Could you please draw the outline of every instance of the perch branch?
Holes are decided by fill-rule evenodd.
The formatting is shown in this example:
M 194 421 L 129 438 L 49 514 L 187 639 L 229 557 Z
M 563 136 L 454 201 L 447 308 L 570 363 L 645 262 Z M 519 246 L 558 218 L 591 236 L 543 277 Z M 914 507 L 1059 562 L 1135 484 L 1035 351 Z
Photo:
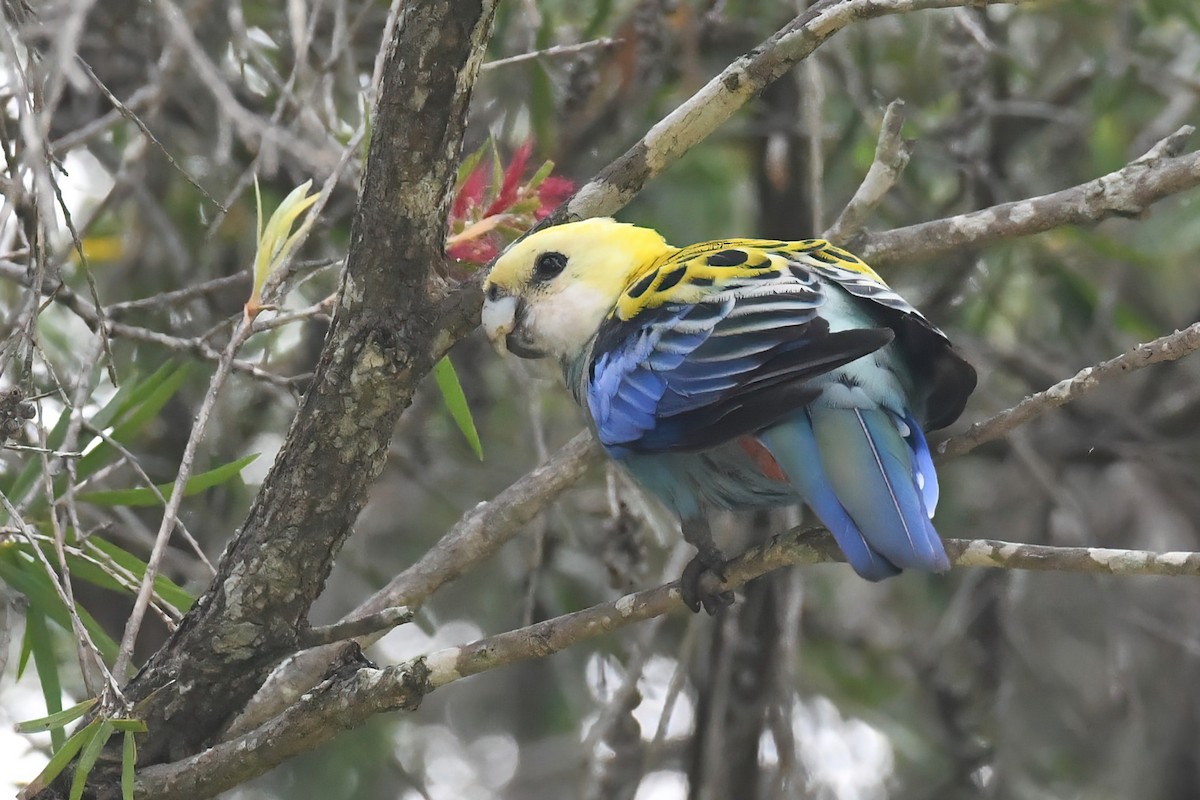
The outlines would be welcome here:
M 506 664 L 549 655 L 597 636 L 683 607 L 677 581 L 656 588 L 633 593 L 618 599 L 463 645 L 436 651 L 425 658 L 430 689 Z M 991 540 L 945 540 L 952 566 L 1127 575 L 1200 576 L 1200 553 L 1186 552 L 1157 553 L 1151 551 L 1033 545 Z M 822 529 L 800 527 L 780 534 L 764 545 L 751 549 L 726 565 L 726 581 L 720 581 L 708 572 L 703 583 L 706 591 L 730 591 L 766 573 L 784 567 L 846 561 L 830 534 Z
M 541 658 L 613 631 L 684 607 L 675 582 L 463 645 L 443 649 L 401 665 L 383 668 L 363 667 L 344 679 L 327 679 L 278 716 L 259 727 L 179 762 L 149 767 L 138 774 L 137 796 L 162 800 L 208 796 L 255 777 L 289 757 L 317 746 L 338 732 L 365 723 L 373 714 L 416 707 L 428 692 L 468 676 L 534 658 Z M 946 547 L 953 566 L 1132 575 L 1200 576 L 1200 553 L 1041 546 L 990 540 L 946 540 Z M 830 534 L 819 529 L 795 528 L 733 560 L 726 567 L 727 581 L 719 582 L 711 576 L 707 589 L 731 590 L 770 571 L 784 567 L 844 560 Z

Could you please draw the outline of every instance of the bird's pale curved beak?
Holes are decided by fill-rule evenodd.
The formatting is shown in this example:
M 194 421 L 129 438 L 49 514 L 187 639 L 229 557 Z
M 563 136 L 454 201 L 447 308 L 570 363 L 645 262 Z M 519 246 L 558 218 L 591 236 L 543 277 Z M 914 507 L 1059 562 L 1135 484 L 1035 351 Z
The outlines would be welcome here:
M 519 299 L 512 296 L 501 296 L 495 299 L 487 299 L 483 306 L 481 316 L 481 325 L 486 335 L 496 350 L 502 353 L 507 350 L 505 339 L 516 328 Z
M 522 329 L 522 323 L 525 312 L 524 301 L 514 296 L 500 295 L 485 300 L 481 315 L 481 326 L 495 349 L 502 354 L 507 351 L 521 358 L 534 359 L 545 357 L 546 353 L 525 342 L 527 332 Z

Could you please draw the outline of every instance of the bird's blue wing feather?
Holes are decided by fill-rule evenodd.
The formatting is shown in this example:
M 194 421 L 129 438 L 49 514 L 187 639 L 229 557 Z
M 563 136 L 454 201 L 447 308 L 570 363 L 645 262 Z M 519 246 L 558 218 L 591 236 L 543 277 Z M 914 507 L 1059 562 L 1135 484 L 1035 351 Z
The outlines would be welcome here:
M 755 252 L 755 272 L 718 282 L 701 271 L 698 282 L 689 286 L 687 272 L 670 285 L 676 298 L 684 288 L 693 302 L 646 303 L 626 319 L 614 313 L 599 330 L 583 394 L 602 443 L 617 458 L 632 452 L 643 453 L 700 450 L 757 429 L 812 399 L 820 389 L 803 382 L 878 349 L 892 339 L 890 330 L 866 329 L 831 333 L 828 322 L 819 315 L 824 290 L 815 279 L 804 280 L 788 268 L 786 259 Z M 680 266 L 670 265 L 674 277 Z

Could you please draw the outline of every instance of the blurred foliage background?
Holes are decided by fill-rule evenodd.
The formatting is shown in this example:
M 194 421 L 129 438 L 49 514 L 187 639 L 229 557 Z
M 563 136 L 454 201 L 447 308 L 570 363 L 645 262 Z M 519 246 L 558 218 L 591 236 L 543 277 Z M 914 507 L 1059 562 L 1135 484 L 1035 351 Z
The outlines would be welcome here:
M 362 798 L 709 798 L 1198 797 L 1200 789 L 1200 585 L 1190 579 L 967 571 L 868 584 L 833 564 L 764 577 L 718 619 L 677 614 L 540 661 L 489 672 L 430 696 L 417 713 L 382 718 L 228 796 Z M 87 280 L 61 215 L 46 246 L 49 274 L 67 288 L 43 308 L 25 286 L 31 242 L 14 98 L 31 59 L 54 59 L 59 26 L 82 19 L 77 54 L 63 78 L 48 135 L 63 195 L 107 315 L 129 328 L 110 342 L 121 385 L 139 386 L 167 364 L 174 387 L 123 439 L 85 488 L 110 491 L 140 485 L 132 460 L 156 483 L 171 481 L 213 365 L 203 346 L 221 350 L 248 294 L 255 239 L 254 174 L 269 209 L 305 179 L 327 179 L 366 114 L 364 95 L 389 7 L 369 0 L 197 0 L 175 3 L 108 0 L 83 11 L 69 0 L 46 0 L 31 8 L 5 3 L 5 197 L 0 217 L 0 310 L 9 343 L 36 319 L 38 349 L 5 344 L 2 381 L 32 394 L 85 381 L 85 417 L 110 407 L 115 390 L 79 308 L 92 308 Z M 828 227 L 870 166 L 883 107 L 903 98 L 914 151 L 909 167 L 869 221 L 875 231 L 1047 193 L 1115 170 L 1184 124 L 1200 122 L 1200 10 L 1193 0 L 1060 0 L 1026 7 L 920 12 L 850 26 L 652 184 L 621 215 L 681 243 L 733 235 L 808 237 Z M 957 341 L 982 379 L 962 424 L 986 416 L 1089 365 L 1200 319 L 1200 191 L 1161 202 L 1148 217 L 1050 233 L 886 271 L 885 277 Z M 494 141 L 502 165 L 526 142 L 563 177 L 582 183 L 733 59 L 770 35 L 798 9 L 765 0 L 520 1 L 503 4 L 487 58 L 494 62 L 554 46 L 588 45 L 484 68 L 473 102 L 468 152 Z M 1200 551 L 1200 389 L 1198 365 L 1186 360 L 1135 374 L 944 467 L 938 529 L 948 537 Z M 431 381 L 397 428 L 390 461 L 317 609 L 314 625 L 334 620 L 424 552 L 462 513 L 509 484 L 581 428 L 581 419 L 550 366 L 500 361 L 477 335 L 452 352 L 485 452 L 478 461 Z M 666 516 L 613 471 L 600 467 L 490 562 L 447 588 L 370 654 L 387 664 L 582 607 L 676 577 L 688 554 Z M 235 371 L 196 464 L 201 472 L 259 453 L 241 477 L 185 500 L 181 520 L 209 560 L 216 561 L 277 451 L 322 341 L 356 197 L 357 164 L 345 170 L 285 286 L 282 307 L 307 313 L 252 338 L 241 356 L 269 378 Z M 157 508 L 81 501 L 79 529 L 145 560 L 161 513 Z M 16 584 L 5 576 L 11 654 L 0 687 L 5 709 L 27 708 L 33 673 L 14 683 L 25 628 Z M 131 595 L 77 580 L 76 597 L 110 636 L 119 638 Z M 202 591 L 210 573 L 190 547 L 173 544 L 163 573 L 185 590 Z M 67 702 L 85 697 L 68 628 L 48 634 Z M 14 440 L 35 446 L 59 418 L 65 397 L 49 396 Z M 796 514 L 724 521 L 731 532 L 762 534 L 796 521 Z M 0 466 L 6 494 L 36 456 L 5 450 Z M 166 624 L 156 618 L 139 639 L 139 661 L 161 643 Z M 158 145 L 109 102 L 101 84 L 144 123 Z M 19 546 L 5 527 L 0 556 Z M 7 739 L 13 752 L 44 747 Z

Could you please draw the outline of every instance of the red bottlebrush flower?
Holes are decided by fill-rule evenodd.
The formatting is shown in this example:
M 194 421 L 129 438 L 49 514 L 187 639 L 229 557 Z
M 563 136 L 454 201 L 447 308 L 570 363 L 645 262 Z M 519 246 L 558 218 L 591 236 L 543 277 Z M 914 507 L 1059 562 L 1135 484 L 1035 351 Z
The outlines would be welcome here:
M 535 212 L 537 220 L 542 220 L 563 202 L 573 194 L 575 187 L 571 180 L 556 176 L 548 176 L 537 189 L 539 205 Z
M 446 242 L 446 255 L 466 264 L 483 265 L 495 258 L 499 251 L 520 231 L 530 227 L 547 216 L 573 192 L 575 186 L 570 180 L 550 175 L 554 163 L 547 161 L 526 181 L 524 175 L 534 149 L 531 140 L 517 148 L 498 180 L 499 186 L 493 185 L 493 175 L 499 171 L 495 147 L 490 142 L 468 157 L 467 164 L 472 165 L 456 191 L 451 205 Z
M 532 141 L 527 141 L 514 153 L 509 165 L 505 171 L 502 185 L 495 199 L 484 212 L 485 217 L 504 211 L 513 205 L 518 197 L 518 188 L 533 148 Z
M 486 174 L 483 165 L 479 165 L 472 171 L 464 181 L 453 201 L 450 214 L 450 220 L 459 220 L 465 218 L 468 207 L 477 206 L 482 202 L 486 178 Z
M 447 254 L 458 260 L 476 264 L 486 264 L 498 255 L 499 248 L 489 237 L 468 240 L 454 244 L 447 249 Z

